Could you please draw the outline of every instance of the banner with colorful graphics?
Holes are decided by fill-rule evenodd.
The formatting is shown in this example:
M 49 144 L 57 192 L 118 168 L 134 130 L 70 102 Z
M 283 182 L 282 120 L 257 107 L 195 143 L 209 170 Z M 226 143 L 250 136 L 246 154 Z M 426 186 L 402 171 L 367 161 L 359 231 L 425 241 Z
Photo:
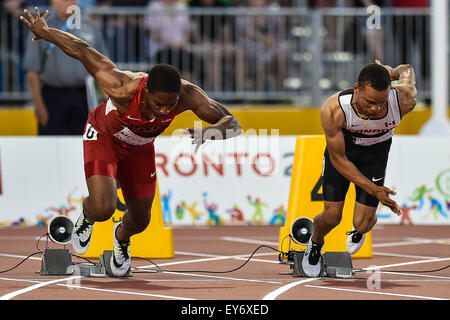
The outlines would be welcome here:
M 168 225 L 195 225 L 199 226 L 230 225 L 283 225 L 288 203 L 296 136 L 280 136 L 266 132 L 262 134 L 243 136 L 223 141 L 207 141 L 194 155 L 194 147 L 186 136 L 158 137 L 155 141 L 157 172 L 164 221 Z M 0 226 L 45 224 L 56 215 L 66 215 L 75 220 L 81 212 L 82 201 L 88 194 L 84 176 L 82 137 L 1 137 L 0 142 Z M 402 208 L 403 215 L 399 217 L 381 205 L 377 210 L 378 223 L 395 224 L 450 224 L 450 142 L 448 138 L 425 138 L 413 136 L 394 136 L 386 176 L 386 185 L 397 192 L 394 198 Z M 321 196 L 321 186 L 314 180 L 315 189 L 309 192 Z M 123 209 L 124 203 L 117 203 Z
M 172 137 L 166 140 L 157 139 L 155 146 L 157 151 L 156 160 L 164 219 L 166 223 L 200 225 L 245 224 L 261 225 L 266 224 L 280 225 L 284 223 L 290 180 L 290 171 L 292 164 L 294 147 L 292 137 L 266 136 L 243 137 L 222 141 L 207 141 L 195 155 L 192 151 L 194 146 L 183 138 Z
M 402 215 L 398 216 L 380 204 L 377 209 L 378 223 L 411 225 L 416 224 L 450 224 L 450 137 L 444 137 L 440 138 L 434 137 L 394 136 L 389 158 L 385 181 L 385 185 L 398 193 L 393 198 L 399 205 Z

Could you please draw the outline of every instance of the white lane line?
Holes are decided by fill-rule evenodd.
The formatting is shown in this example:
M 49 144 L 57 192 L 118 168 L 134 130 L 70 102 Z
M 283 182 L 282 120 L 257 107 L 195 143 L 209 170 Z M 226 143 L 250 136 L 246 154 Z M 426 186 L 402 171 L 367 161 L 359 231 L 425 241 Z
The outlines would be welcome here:
M 211 258 L 197 259 L 187 260 L 171 262 L 158 264 L 159 267 L 166 266 L 185 264 L 189 263 L 206 262 L 219 260 L 234 259 L 247 260 L 250 255 L 251 254 L 245 254 L 229 256 L 212 255 L 208 255 L 202 254 L 202 255 L 191 253 L 187 254 L 190 255 L 196 255 L 209 257 Z M 144 268 L 156 268 L 156 266 L 154 265 L 147 265 L 143 266 L 140 266 L 136 267 L 137 269 Z M 257 256 L 268 255 L 273 255 L 273 253 L 262 253 L 260 254 L 254 254 L 253 257 Z M 267 260 L 263 260 L 263 262 L 268 262 Z M 253 261 L 253 258 L 250 260 Z
M 24 282 L 38 283 L 42 283 L 42 281 L 35 280 L 29 279 L 21 279 L 5 278 L 0 278 L 0 280 L 7 281 Z
M 383 282 L 398 282 L 396 281 L 403 282 L 401 281 L 408 282 L 437 282 L 441 281 L 446 282 L 450 282 L 450 277 L 429 276 L 427 277 L 434 278 L 436 279 L 399 279 L 401 278 L 395 279 L 384 279 L 383 277 Z M 327 281 L 333 281 L 333 280 L 340 283 L 346 283 L 367 282 L 367 278 L 327 278 Z M 413 274 L 403 273 L 385 272 L 381 271 L 381 273 L 386 273 L 398 275 L 408 275 L 414 276 Z
M 223 280 L 221 279 L 150 279 L 141 279 L 142 281 L 153 282 L 220 282 Z M 427 281 L 425 280 L 419 280 L 422 281 Z
M 189 298 L 170 296 L 134 292 L 115 290 L 105 289 L 94 288 L 83 286 L 77 285 L 79 284 L 74 285 L 64 284 L 56 284 L 59 286 L 63 286 L 71 288 L 80 289 L 94 290 L 108 292 L 125 294 L 149 296 L 162 298 L 182 300 L 193 300 Z M 41 284 L 46 285 L 51 283 L 49 283 L 36 280 L 26 279 L 1 278 L 0 280 L 20 282 L 28 282 Z M 70 279 L 61 279 L 56 281 L 69 281 Z M 170 280 L 156 280 L 156 281 L 172 281 Z M 154 282 L 155 280 L 146 280 L 147 281 Z M 213 280 L 207 280 L 209 281 L 215 281 Z M 7 298 L 3 300 L 8 300 Z
M 415 241 L 426 242 L 426 241 L 430 243 L 437 243 L 450 241 L 450 238 L 431 239 L 427 238 L 409 237 L 408 238 L 407 236 L 406 240 Z
M 314 278 L 310 279 L 302 280 L 295 282 L 291 283 L 280 288 L 270 293 L 263 298 L 263 300 L 272 300 L 282 293 L 300 284 L 301 284 L 316 280 L 321 278 Z M 373 266 L 366 268 L 361 269 L 367 271 L 382 269 L 390 267 L 417 264 L 433 262 L 450 260 L 450 258 L 439 258 L 441 259 L 424 260 L 407 262 L 387 265 L 381 266 Z M 442 298 L 422 297 L 428 299 L 440 299 Z M 373 293 L 375 292 L 369 291 L 366 293 Z M 421 297 L 419 296 L 409 296 L 412 297 Z M 410 274 L 414 276 L 418 276 L 419 275 Z M 304 285 L 306 286 L 313 287 L 310 285 Z M 387 294 L 385 293 L 378 293 L 381 294 Z M 322 288 L 328 288 L 327 286 Z M 401 296 L 407 296 L 406 294 Z M 316 287 L 321 287 L 319 286 L 313 286 Z M 358 290 L 354 292 L 359 292 Z M 386 271 L 381 271 L 384 272 Z M 333 289 L 335 288 L 330 288 Z
M 372 247 L 376 248 L 383 247 L 399 246 L 410 245 L 414 245 L 428 243 L 427 241 L 420 241 L 422 242 L 416 241 L 398 241 L 396 242 L 378 243 L 374 243 L 373 242 Z
M 176 265 L 201 262 L 206 262 L 220 260 L 231 259 L 234 257 L 228 257 L 220 256 L 222 257 L 206 258 L 202 259 L 198 259 L 179 261 L 174 262 L 162 263 L 158 264 L 159 267 L 169 266 Z M 137 269 L 150 268 L 156 268 L 156 266 L 154 265 L 148 265 L 144 266 L 139 266 L 135 268 Z
M 275 256 L 275 253 L 267 252 L 269 253 L 255 253 L 252 258 L 251 261 L 257 262 L 261 262 L 278 264 L 281 263 L 277 260 L 272 260 L 256 259 L 253 257 L 260 256 Z M 177 251 L 174 253 L 179 254 L 190 255 L 194 256 L 213 257 L 224 257 L 224 256 L 209 254 L 196 253 L 188 252 L 177 252 Z M 233 259 L 246 261 L 250 255 L 250 253 L 247 258 L 243 257 L 241 258 L 233 257 Z
M 401 294 L 382 292 L 377 291 L 359 290 L 351 289 L 339 288 L 322 286 L 310 285 L 305 285 L 305 287 L 317 288 L 324 289 L 340 291 L 353 292 L 361 293 L 374 294 L 383 295 L 394 296 L 412 298 L 431 300 L 449 300 L 445 298 L 430 297 L 426 296 L 409 295 L 407 294 Z
M 142 281 L 155 282 L 223 282 L 224 279 L 217 277 L 210 276 L 214 278 L 212 279 L 188 279 L 190 278 L 182 279 L 141 279 Z M 258 279 L 252 281 L 264 281 L 268 283 L 280 284 L 283 283 L 276 280 L 278 279 Z M 193 275 L 196 276 L 205 276 L 203 275 Z M 417 280 L 420 281 L 427 281 L 429 280 Z M 429 281 L 434 281 L 435 280 L 431 280 Z M 227 280 L 226 277 L 225 280 Z
M 259 259 L 257 259 L 252 257 L 251 261 L 254 262 L 260 262 L 276 264 L 280 264 L 281 263 L 277 260 L 278 261 L 273 260 Z M 235 258 L 236 260 L 240 260 L 245 261 L 248 259 L 246 258 Z
M 59 282 L 66 281 L 70 281 L 75 279 L 82 278 L 82 276 L 72 276 L 70 277 L 66 277 L 66 278 L 43 282 L 33 285 L 29 287 L 14 291 L 0 297 L 0 300 L 9 300 L 17 296 L 34 290 L 39 288 Z
M 275 284 L 280 284 L 283 282 L 274 281 L 264 280 L 246 279 L 242 278 L 228 277 L 211 275 L 197 274 L 186 272 L 179 272 L 165 271 L 162 273 L 172 274 L 176 274 L 187 275 L 196 277 L 215 278 L 215 279 L 230 280 L 236 281 L 253 282 L 268 283 Z M 152 280 L 147 280 L 150 281 Z
M 19 258 L 23 259 L 27 257 L 27 256 L 20 255 L 8 254 L 4 253 L 0 253 L 0 256 L 4 257 Z M 34 260 L 39 260 L 40 262 L 41 258 L 34 257 L 30 257 L 27 259 Z
M 383 269 L 391 267 L 402 266 L 409 265 L 426 263 L 442 261 L 446 261 L 450 260 L 450 258 L 438 258 L 440 259 L 426 260 L 414 261 L 399 263 L 386 265 L 380 266 L 373 266 L 365 268 L 361 269 L 363 270 L 368 271 L 374 270 Z
M 189 252 L 179 251 L 175 251 L 175 254 L 186 255 L 204 257 L 236 257 L 234 256 L 228 256 L 212 254 L 199 253 Z M 256 253 L 252 256 L 265 256 L 274 255 L 277 253 L 273 252 L 267 252 L 265 253 Z M 244 256 L 244 255 L 245 254 L 241 255 Z M 250 256 L 250 254 L 247 255 Z
M 400 272 L 381 271 L 380 272 L 382 273 L 399 275 L 403 275 L 415 277 L 420 277 L 429 278 L 440 279 L 446 281 L 446 280 L 450 280 L 450 277 L 446 276 L 442 276 L 428 275 L 412 273 Z
M 0 240 L 12 241 L 13 239 L 14 241 L 18 240 L 35 241 L 40 239 L 41 238 L 46 238 L 39 236 L 29 237 L 31 236 L 0 236 Z
M 374 252 L 372 253 L 375 255 L 389 256 L 396 257 L 408 258 L 421 259 L 439 259 L 439 257 L 424 256 L 414 255 L 400 254 L 392 253 Z
M 268 241 L 258 240 L 246 238 L 237 237 L 225 236 L 226 237 L 221 237 L 220 240 L 231 241 L 235 242 L 248 243 L 254 244 L 265 245 L 274 246 L 272 245 L 278 246 L 279 243 L 278 242 Z
M 211 258 L 195 259 L 190 260 L 178 261 L 175 262 L 161 263 L 157 265 L 161 267 L 165 266 L 169 266 L 182 264 L 186 264 L 200 262 L 206 262 L 218 260 L 230 259 L 227 257 L 215 257 Z M 157 267 L 153 265 L 150 265 L 146 266 L 139 266 L 135 268 L 147 268 L 151 267 L 155 268 Z
M 302 280 L 290 283 L 279 288 L 271 292 L 262 298 L 262 300 L 274 300 L 281 294 L 298 285 L 317 280 L 322 279 L 320 278 L 310 278 Z
M 209 254 L 201 253 L 197 253 L 181 251 L 175 251 L 175 254 L 178 255 L 198 256 L 201 257 L 218 257 L 221 255 Z
M 217 260 L 234 259 L 247 260 L 250 255 L 246 254 L 231 256 L 224 256 L 209 254 L 198 253 L 188 252 L 177 252 L 176 250 L 175 254 L 180 254 L 206 257 L 210 257 L 212 258 L 197 259 L 181 261 L 165 263 L 158 264 L 159 267 L 184 264 L 188 263 L 205 262 Z M 238 278 L 226 277 L 209 275 L 199 274 L 195 274 L 187 272 L 178 272 L 164 271 L 163 273 L 177 274 L 182 275 L 189 275 L 197 277 L 204 277 L 220 279 L 229 280 L 239 281 L 254 282 L 258 282 L 280 284 L 281 282 L 268 281 L 264 280 L 257 280 Z M 148 265 L 146 266 L 142 266 L 134 267 L 137 269 L 141 269 L 156 268 L 156 265 Z M 251 261 L 255 261 L 267 263 L 271 263 L 273 262 L 268 260 L 254 259 L 252 257 Z M 262 253 L 258 254 L 254 254 L 253 257 L 258 256 L 273 255 L 273 253 Z
M 450 282 L 450 278 L 448 279 L 411 279 L 396 279 L 382 280 L 385 282 Z
M 441 242 L 445 242 L 450 240 L 449 238 L 437 239 L 414 238 L 406 238 L 407 241 L 388 242 L 386 243 L 374 243 L 373 242 L 372 247 L 376 248 L 380 247 L 384 247 L 399 246 L 407 245 L 428 244 L 440 244 Z
M 124 291 L 120 290 L 104 289 L 76 285 L 60 284 L 58 285 L 63 286 L 75 289 L 81 289 L 97 291 L 104 292 L 112 293 L 125 294 L 131 295 L 146 296 L 151 297 L 168 299 L 183 300 L 195 300 L 195 299 L 183 297 L 171 296 L 155 294 L 144 293 L 140 292 Z

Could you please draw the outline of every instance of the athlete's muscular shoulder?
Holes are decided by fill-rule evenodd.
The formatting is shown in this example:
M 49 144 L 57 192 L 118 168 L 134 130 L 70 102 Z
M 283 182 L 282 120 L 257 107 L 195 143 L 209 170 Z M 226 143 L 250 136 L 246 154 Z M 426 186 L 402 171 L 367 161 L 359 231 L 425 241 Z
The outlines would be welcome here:
M 342 130 L 346 125 L 344 112 L 340 106 L 339 101 L 339 93 L 336 93 L 329 98 L 324 104 L 321 110 L 321 121 L 322 125 L 325 135 L 326 142 L 331 161 L 336 165 L 334 162 L 338 159 L 345 159 L 345 147 L 344 136 Z
M 129 102 L 130 102 L 139 86 L 140 81 L 146 76 L 146 73 L 140 72 L 122 71 L 120 79 L 118 85 L 119 87 L 115 95 L 110 97 L 114 100 L 114 105 L 121 111 L 123 111 L 119 109 L 125 109 Z
M 321 120 L 322 126 L 326 135 L 327 135 L 342 129 L 346 124 L 345 120 L 345 116 L 339 104 L 339 93 L 336 93 L 327 99 L 327 100 L 323 105 L 321 109 Z
M 202 120 L 214 125 L 221 120 L 226 119 L 229 121 L 233 122 L 233 126 L 238 123 L 234 116 L 220 103 L 209 97 L 200 87 L 185 80 L 182 80 L 182 85 L 179 102 L 177 106 L 178 113 L 188 110 L 192 111 Z
M 198 86 L 186 80 L 182 79 L 181 82 L 182 82 L 181 86 L 180 99 L 178 104 L 178 108 L 180 112 L 187 110 L 192 110 L 200 105 L 209 103 L 209 99 L 206 93 Z

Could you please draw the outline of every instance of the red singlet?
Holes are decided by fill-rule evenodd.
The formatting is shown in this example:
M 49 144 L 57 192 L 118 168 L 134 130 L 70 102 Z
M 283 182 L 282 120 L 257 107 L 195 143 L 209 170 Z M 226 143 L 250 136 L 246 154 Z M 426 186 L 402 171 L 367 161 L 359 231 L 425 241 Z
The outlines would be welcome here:
M 147 120 L 141 114 L 141 104 L 144 94 L 145 85 L 148 75 L 140 81 L 139 86 L 124 113 L 120 114 L 109 98 L 90 112 L 85 128 L 83 138 L 84 160 L 85 175 L 87 179 L 93 175 L 109 176 L 117 179 L 124 195 L 135 198 L 146 198 L 154 195 L 156 186 L 156 172 L 154 146 L 154 139 L 168 127 L 177 113 L 176 107 L 166 116 Z

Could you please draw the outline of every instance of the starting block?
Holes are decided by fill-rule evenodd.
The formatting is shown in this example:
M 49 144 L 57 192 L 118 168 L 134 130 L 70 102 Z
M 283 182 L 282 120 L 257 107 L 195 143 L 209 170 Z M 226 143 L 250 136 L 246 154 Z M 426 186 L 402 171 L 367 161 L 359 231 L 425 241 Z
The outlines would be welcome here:
M 110 261 L 112 257 L 113 251 L 111 250 L 105 250 L 101 256 L 100 254 L 100 259 L 99 263 L 92 265 L 93 264 L 82 263 L 77 265 L 81 276 L 92 277 L 104 277 L 113 276 L 110 265 Z M 132 277 L 131 266 L 123 277 Z
M 325 252 L 322 256 L 322 260 L 321 271 L 318 277 L 345 278 L 350 278 L 354 275 L 351 257 L 348 252 Z M 293 277 L 307 277 L 303 270 L 302 265 L 302 260 L 304 255 L 304 251 L 291 251 L 293 258 L 293 264 L 290 265 L 291 269 L 293 269 Z
M 41 264 L 41 268 L 40 275 L 66 275 L 71 274 L 72 259 L 72 255 L 70 254 L 69 250 L 64 248 L 65 249 L 46 249 L 43 254 Z

